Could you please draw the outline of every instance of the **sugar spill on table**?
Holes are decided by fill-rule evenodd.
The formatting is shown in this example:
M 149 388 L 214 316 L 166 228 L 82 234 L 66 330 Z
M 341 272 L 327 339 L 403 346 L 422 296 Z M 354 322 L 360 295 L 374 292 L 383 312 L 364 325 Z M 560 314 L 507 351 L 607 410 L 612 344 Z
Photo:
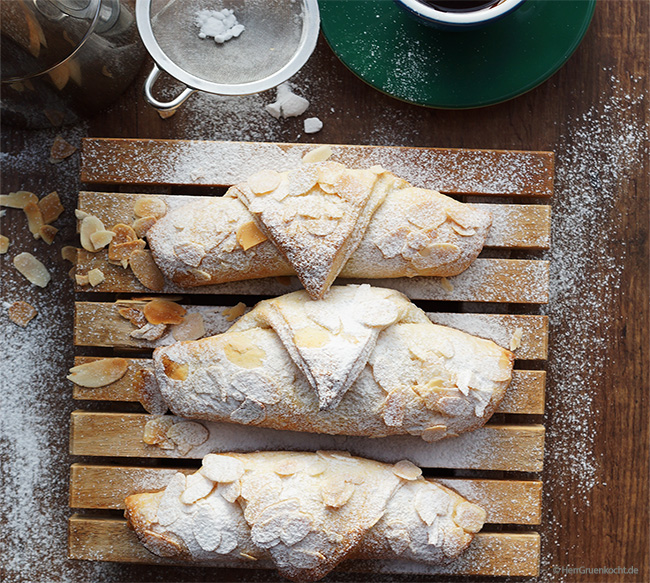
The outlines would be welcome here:
M 621 219 L 626 211 L 619 201 L 619 184 L 633 178 L 630 173 L 648 153 L 648 129 L 631 114 L 643 98 L 641 94 L 631 95 L 623 91 L 619 70 L 602 69 L 603 86 L 609 85 L 601 103 L 590 107 L 573 119 L 568 119 L 557 150 L 565 153 L 556 160 L 556 188 L 560 195 L 554 201 L 551 261 L 551 297 L 548 309 L 551 331 L 551 348 L 548 365 L 549 384 L 554 390 L 547 395 L 549 409 L 555 413 L 547 419 L 547 463 L 553 476 L 553 489 L 545 488 L 546 497 L 557 491 L 571 491 L 574 495 L 565 503 L 575 509 L 589 506 L 591 489 L 603 483 L 601 460 L 593 448 L 600 424 L 607 423 L 595 405 L 595 394 L 603 391 L 601 380 L 606 369 L 617 364 L 610 360 L 608 348 L 613 340 L 607 333 L 621 313 L 616 301 L 626 293 L 620 287 L 620 277 L 626 267 L 626 238 Z M 546 544 L 552 545 L 551 534 L 564 527 L 553 515 Z M 549 562 L 549 553 L 542 553 L 542 566 Z M 632 78 L 633 84 L 641 87 L 642 78 Z

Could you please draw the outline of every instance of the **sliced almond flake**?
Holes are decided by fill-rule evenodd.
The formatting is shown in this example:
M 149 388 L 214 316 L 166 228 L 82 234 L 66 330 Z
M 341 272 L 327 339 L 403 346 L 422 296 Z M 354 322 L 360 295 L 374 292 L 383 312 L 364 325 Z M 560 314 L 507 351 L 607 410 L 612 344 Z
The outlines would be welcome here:
M 31 283 L 42 288 L 46 287 L 50 281 L 51 277 L 46 267 L 35 257 L 31 253 L 23 252 L 18 255 L 14 258 L 13 263 L 17 270 Z
M 433 207 L 427 203 L 413 204 L 406 213 L 406 217 L 409 222 L 418 227 L 424 229 L 435 229 L 445 222 L 447 218 L 447 214 L 444 210 Z
M 388 395 L 382 406 L 382 417 L 386 425 L 390 427 L 398 427 L 402 426 L 406 412 L 406 398 L 401 388 L 397 388 Z
M 79 209 L 75 209 L 75 215 L 76 219 L 80 220 L 80 221 L 89 216 L 91 216 L 90 214 L 84 211 Z
M 180 452 L 184 455 L 188 453 L 193 448 L 206 442 L 209 437 L 209 432 L 204 425 L 193 421 L 175 423 L 168 431 L 166 436 L 177 445 Z
M 174 523 L 181 515 L 180 497 L 186 488 L 187 478 L 182 472 L 176 472 L 165 489 L 158 506 L 157 510 L 156 519 L 159 524 L 164 527 L 168 526 Z
M 22 327 L 26 327 L 29 323 L 38 313 L 36 309 L 29 303 L 22 301 L 16 301 L 9 307 L 7 311 L 9 319 L 14 323 Z
M 174 423 L 173 417 L 163 416 L 157 416 L 149 419 L 145 425 L 143 433 L 143 442 L 150 445 L 158 445 L 167 441 L 167 431 L 171 428 Z
M 469 212 L 465 209 L 449 207 L 445 209 L 447 216 L 455 223 L 459 226 L 464 229 L 471 229 L 475 228 L 470 218 L 473 212 Z
M 331 479 L 325 481 L 321 486 L 321 497 L 325 505 L 332 508 L 341 508 L 348 502 L 354 493 L 355 489 L 355 485 L 340 479 Z
M 219 483 L 217 490 L 222 497 L 230 503 L 234 503 L 239 497 L 241 493 L 241 481 L 238 480 L 230 483 Z
M 246 306 L 243 302 L 239 302 L 239 303 L 232 307 L 225 308 L 222 312 L 222 314 L 228 322 L 232 322 L 241 316 L 246 312 Z
M 76 152 L 77 148 L 66 141 L 61 135 L 55 137 L 54 141 L 50 150 L 50 161 L 54 163 L 61 161 L 69 157 Z
M 146 340 L 152 342 L 163 337 L 168 330 L 168 326 L 164 324 L 155 325 L 147 323 L 142 327 L 130 332 L 129 336 L 137 339 Z
M 115 235 L 112 231 L 104 230 L 102 231 L 98 231 L 90 234 L 91 243 L 95 250 L 99 250 L 105 247 L 110 244 L 113 239 Z
M 80 238 L 82 247 L 89 252 L 96 252 L 99 250 L 94 247 L 92 242 L 91 235 L 98 232 L 106 231 L 106 230 L 101 220 L 95 216 L 89 215 L 82 220 L 80 228 Z
M 155 299 L 146 303 L 143 308 L 143 313 L 148 322 L 154 325 L 163 324 L 178 324 L 182 323 L 187 310 L 178 303 L 162 299 Z
M 448 512 L 448 497 L 443 495 L 444 493 L 433 485 L 427 483 L 427 487 L 422 487 L 417 490 L 414 502 L 415 509 L 421 519 L 427 526 L 431 526 L 438 516 L 446 516 Z
M 265 409 L 263 405 L 250 399 L 246 399 L 239 407 L 230 414 L 229 418 L 234 422 L 245 424 L 256 424 L 262 422 L 266 417 Z
M 143 328 L 147 323 L 146 319 L 142 311 L 139 307 L 129 306 L 122 307 L 118 307 L 118 311 L 119 315 L 128 320 L 137 328 Z
M 6 254 L 10 245 L 10 241 L 7 236 L 1 235 L 0 236 L 0 254 Z
M 128 369 L 128 361 L 123 358 L 103 358 L 70 368 L 70 373 L 66 378 L 71 381 L 80 386 L 90 388 L 96 388 L 109 385 L 121 379 L 126 373 Z
M 252 561 L 256 561 L 259 560 L 258 558 L 249 553 L 245 552 L 240 552 L 239 555 L 244 558 Z
M 28 191 L 15 191 L 17 192 L 12 192 L 7 195 L 0 195 L 0 206 L 3 206 L 13 208 L 24 209 L 28 203 L 38 204 L 38 198 L 36 194 Z
M 462 227 L 454 222 L 452 222 L 452 228 L 457 234 L 461 236 L 466 237 L 472 236 L 476 234 L 476 229 L 472 228 L 470 228 L 466 229 Z
M 77 254 L 78 248 L 67 245 L 61 249 L 61 256 L 65 261 L 69 261 L 72 263 L 77 263 Z
M 408 527 L 400 521 L 396 521 L 389 524 L 386 530 L 386 537 L 393 552 L 398 555 L 404 552 L 408 547 L 411 541 Z
M 380 240 L 375 242 L 375 244 L 385 258 L 390 259 L 395 257 L 401 254 L 407 242 L 407 230 L 401 229 L 386 236 Z
M 150 196 L 146 196 L 137 199 L 134 204 L 134 215 L 139 218 L 148 217 L 153 217 L 160 218 L 167 213 L 167 204 L 160 198 Z
M 428 442 L 432 442 L 437 441 L 443 438 L 447 435 L 447 425 L 435 425 L 426 429 L 422 432 L 421 437 L 424 441 Z
M 453 292 L 454 290 L 454 286 L 448 278 L 444 277 L 440 278 L 440 285 L 442 289 L 449 293 Z
M 201 473 L 198 472 L 187 476 L 186 488 L 183 492 L 180 498 L 180 501 L 185 504 L 192 504 L 209 495 L 215 487 L 215 483 L 211 480 L 204 477 Z M 179 427 L 182 423 L 172 425 L 171 432 L 175 427 Z M 174 438 L 169 437 L 174 441 Z
M 514 331 L 511 338 L 510 342 L 509 347 L 511 351 L 515 351 L 517 349 L 521 346 L 521 341 L 523 334 L 523 327 L 517 327 Z
M 162 534 L 148 529 L 144 530 L 145 539 L 152 539 L 156 542 L 149 543 L 156 548 L 156 553 L 162 557 L 168 557 L 172 558 L 183 554 L 184 549 L 181 543 L 169 533 Z
M 234 457 L 226 455 L 213 454 L 209 454 L 203 458 L 200 473 L 207 478 L 215 482 L 224 483 L 231 483 L 237 481 L 244 475 L 245 471 L 244 465 L 241 461 Z
M 177 111 L 177 109 L 167 110 L 162 110 L 158 109 L 156 110 L 159 116 L 163 119 L 167 119 L 175 115 Z
M 310 165 L 305 165 L 297 168 L 289 173 L 289 194 L 292 196 L 300 196 L 308 193 L 312 188 L 318 184 L 319 172 L 318 167 Z
M 319 475 L 323 473 L 327 470 L 327 463 L 321 459 L 317 459 L 308 466 L 305 470 L 307 474 L 311 476 L 315 476 Z
M 179 341 L 186 341 L 197 340 L 205 336 L 206 332 L 203 316 L 199 313 L 190 313 L 185 315 L 182 322 L 176 325 L 172 326 L 171 332 L 175 340 Z
M 77 285 L 80 286 L 84 286 L 89 285 L 89 278 L 87 274 L 75 274 L 74 278 Z
M 41 226 L 39 230 L 39 234 L 42 240 L 50 246 L 53 242 L 55 237 L 58 232 L 57 228 L 50 225 L 46 224 Z
M 61 203 L 58 193 L 53 191 L 37 202 L 42 214 L 43 220 L 47 225 L 53 222 L 63 213 L 64 209 Z
M 41 211 L 37 204 L 28 201 L 23 210 L 28 220 L 28 227 L 30 231 L 36 239 L 41 238 L 40 229 L 45 225 Z
M 114 244 L 114 239 L 109 245 L 109 249 L 108 253 L 109 257 L 109 262 L 113 264 L 120 265 L 126 269 L 129 265 L 131 254 L 137 251 L 144 250 L 146 246 L 146 242 L 140 239 L 136 239 L 122 243 Z
M 173 251 L 179 259 L 184 263 L 192 267 L 198 267 L 205 256 L 206 252 L 204 248 L 201 244 L 190 241 L 186 241 L 174 245 Z
M 316 236 L 325 236 L 329 235 L 334 232 L 337 227 L 337 220 L 318 219 L 320 220 L 308 220 L 303 223 L 306 230 L 312 234 Z
M 164 287 L 165 283 L 163 275 L 153 259 L 151 252 L 144 250 L 135 250 L 129 257 L 129 263 L 134 274 L 141 284 L 147 288 L 156 291 L 161 291 Z
M 245 251 L 258 245 L 268 239 L 266 235 L 262 232 L 258 226 L 254 221 L 250 221 L 241 225 L 236 232 L 236 237 L 239 244 Z
M 112 244 L 117 245 L 125 243 L 136 240 L 138 238 L 134 228 L 130 226 L 123 223 L 117 223 L 111 230 L 115 235 Z M 110 248 L 109 250 L 109 259 L 115 259 L 110 256 Z
M 281 181 L 281 175 L 277 172 L 273 170 L 263 170 L 248 178 L 247 183 L 251 191 L 256 195 L 260 195 L 268 193 L 276 189 L 279 185 Z
M 166 413 L 168 409 L 167 405 L 161 394 L 155 375 L 151 370 L 143 369 L 136 371 L 134 385 L 135 389 L 141 403 L 148 413 L 156 415 L 162 415 Z
M 394 465 L 392 469 L 395 475 L 408 481 L 412 481 L 418 479 L 422 474 L 422 470 L 417 466 L 411 462 L 407 460 L 401 460 Z
M 135 234 L 138 238 L 144 238 L 151 227 L 155 224 L 158 219 L 152 216 L 149 216 L 136 219 L 131 226 L 134 230 Z
M 275 473 L 281 476 L 290 476 L 295 474 L 303 470 L 305 466 L 305 462 L 302 460 L 289 457 L 275 464 L 273 470 L 274 468 Z
M 105 281 L 105 276 L 103 272 L 98 268 L 94 268 L 88 272 L 88 276 L 89 282 L 92 287 L 95 287 Z
M 479 506 L 466 501 L 462 501 L 456 506 L 452 515 L 453 521 L 466 532 L 474 534 L 480 531 L 487 518 L 487 514 L 485 510 Z
M 195 268 L 189 268 L 189 272 L 197 281 L 201 281 L 206 282 L 211 280 L 212 278 L 211 274 L 203 270 Z
M 204 501 L 198 504 L 197 510 L 192 519 L 192 530 L 195 538 L 201 548 L 206 551 L 210 552 L 214 551 L 220 546 L 221 540 L 221 518 L 214 508 L 208 503 Z
M 314 163 L 323 162 L 329 159 L 332 155 L 332 148 L 328 145 L 323 145 L 311 150 L 304 155 L 302 159 L 302 163 Z

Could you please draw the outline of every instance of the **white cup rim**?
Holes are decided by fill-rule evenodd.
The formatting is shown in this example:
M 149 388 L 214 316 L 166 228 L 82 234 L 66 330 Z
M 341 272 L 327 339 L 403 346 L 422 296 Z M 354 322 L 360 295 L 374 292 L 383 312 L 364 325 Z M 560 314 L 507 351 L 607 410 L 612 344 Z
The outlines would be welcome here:
M 397 0 L 413 13 L 429 20 L 442 23 L 460 25 L 466 25 L 477 24 L 490 21 L 501 16 L 523 2 L 525 0 L 504 0 L 499 4 L 495 6 L 483 8 L 479 10 L 464 12 L 446 12 L 424 4 L 417 0 Z

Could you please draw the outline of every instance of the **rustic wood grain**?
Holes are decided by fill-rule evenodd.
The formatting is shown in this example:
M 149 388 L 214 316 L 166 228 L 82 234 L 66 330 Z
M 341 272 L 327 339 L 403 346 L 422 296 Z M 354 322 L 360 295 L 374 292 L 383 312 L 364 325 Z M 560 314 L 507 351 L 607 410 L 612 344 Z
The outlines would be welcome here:
M 535 533 L 478 533 L 470 546 L 451 566 L 424 566 L 420 564 L 405 562 L 355 561 L 344 568 L 353 572 L 380 572 L 384 571 L 407 574 L 441 574 L 509 576 L 535 576 L 538 571 L 537 567 L 539 556 L 539 535 Z M 123 519 L 89 518 L 79 515 L 70 518 L 69 540 L 70 557 L 83 559 L 91 556 L 98 560 L 165 565 L 182 565 L 186 563 L 160 558 L 147 551 L 138 541 L 133 531 L 128 529 Z M 215 564 L 222 566 L 250 567 L 250 563 L 222 563 Z M 256 568 L 270 568 L 269 564 L 260 562 L 255 564 Z
M 540 472 L 543 467 L 544 429 L 543 425 L 503 425 L 491 424 L 451 439 L 428 443 L 418 437 L 398 436 L 374 439 L 283 431 L 225 423 L 201 422 L 208 430 L 211 437 L 203 444 L 195 447 L 186 454 L 145 444 L 142 439 L 144 427 L 151 416 L 137 413 L 109 413 L 74 411 L 71 420 L 70 452 L 74 455 L 146 458 L 199 459 L 213 451 L 298 450 L 331 450 L 344 449 L 355 455 L 389 462 L 396 456 L 405 456 L 420 467 L 475 469 L 532 472 Z
M 168 141 L 131 139 L 86 139 L 83 143 L 81 177 L 83 182 L 113 184 L 167 184 L 228 186 L 242 181 L 256 171 L 266 168 L 281 170 L 290 169 L 298 165 L 303 155 L 316 146 L 307 144 L 278 144 L 247 142 Z M 395 147 L 377 147 L 361 145 L 332 145 L 332 160 L 339 161 L 353 167 L 368 167 L 379 164 L 417 186 L 427 186 L 446 193 L 517 196 L 551 196 L 553 191 L 554 158 L 551 152 L 526 152 Z M 508 184 L 495 188 L 494 175 L 509 176 Z M 422 183 L 422 176 L 427 176 L 428 183 Z M 458 168 L 464 168 L 464 173 L 458 173 Z
M 512 380 L 504 398 L 497 409 L 496 413 L 525 414 L 544 414 L 545 385 L 546 371 L 528 370 L 514 370 Z M 101 401 L 112 401 L 141 402 L 135 384 L 137 371 L 144 369 L 153 370 L 153 362 L 148 359 L 126 359 L 128 363 L 127 372 L 122 378 L 106 386 L 95 388 L 86 388 L 73 383 L 73 398 L 78 400 Z M 75 361 L 75 366 L 98 360 L 100 357 L 90 357 L 76 356 Z
M 515 351 L 516 358 L 529 360 L 546 358 L 548 338 L 548 319 L 544 316 L 534 315 L 455 313 L 437 313 L 429 312 L 428 316 L 434 323 L 449 326 L 492 341 L 509 350 L 511 337 L 518 327 L 523 330 L 520 347 Z M 102 302 L 75 302 L 74 343 L 78 346 L 112 347 L 121 348 L 153 348 L 157 343 L 131 337 L 130 333 L 135 329 L 132 324 L 117 312 L 118 303 Z M 207 335 L 215 335 L 226 331 L 233 324 L 223 313 L 227 306 L 198 306 L 183 305 L 189 313 L 202 313 Z M 133 305 L 145 305 L 136 301 Z
M 88 465 L 84 464 L 73 464 L 71 468 L 70 487 L 70 507 L 82 509 L 109 509 L 124 510 L 124 499 L 131 494 L 157 491 L 165 488 L 172 476 L 179 471 L 187 475 L 196 472 L 196 468 L 174 468 Z M 481 479 L 436 479 L 436 481 L 454 490 L 471 502 L 481 505 L 487 512 L 486 523 L 521 524 L 539 525 L 541 513 L 541 501 L 542 483 L 538 481 L 489 480 Z

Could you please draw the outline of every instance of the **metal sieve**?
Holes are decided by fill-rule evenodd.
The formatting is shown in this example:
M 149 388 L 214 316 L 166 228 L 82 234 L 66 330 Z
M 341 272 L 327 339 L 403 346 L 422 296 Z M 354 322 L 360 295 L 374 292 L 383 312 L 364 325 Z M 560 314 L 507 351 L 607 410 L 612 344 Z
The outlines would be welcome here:
M 159 110 L 174 110 L 197 90 L 219 95 L 234 96 L 256 93 L 275 87 L 290 78 L 304 65 L 315 48 L 320 28 L 320 21 L 317 0 L 136 0 L 136 21 L 144 44 L 155 63 L 144 85 L 145 99 Z M 225 8 L 233 10 L 237 19 L 246 28 L 241 35 L 219 45 L 211 39 L 201 39 L 198 35 L 199 30 L 195 23 L 199 10 L 220 10 Z M 171 101 L 163 102 L 153 96 L 153 87 L 162 70 L 185 85 L 185 89 Z

